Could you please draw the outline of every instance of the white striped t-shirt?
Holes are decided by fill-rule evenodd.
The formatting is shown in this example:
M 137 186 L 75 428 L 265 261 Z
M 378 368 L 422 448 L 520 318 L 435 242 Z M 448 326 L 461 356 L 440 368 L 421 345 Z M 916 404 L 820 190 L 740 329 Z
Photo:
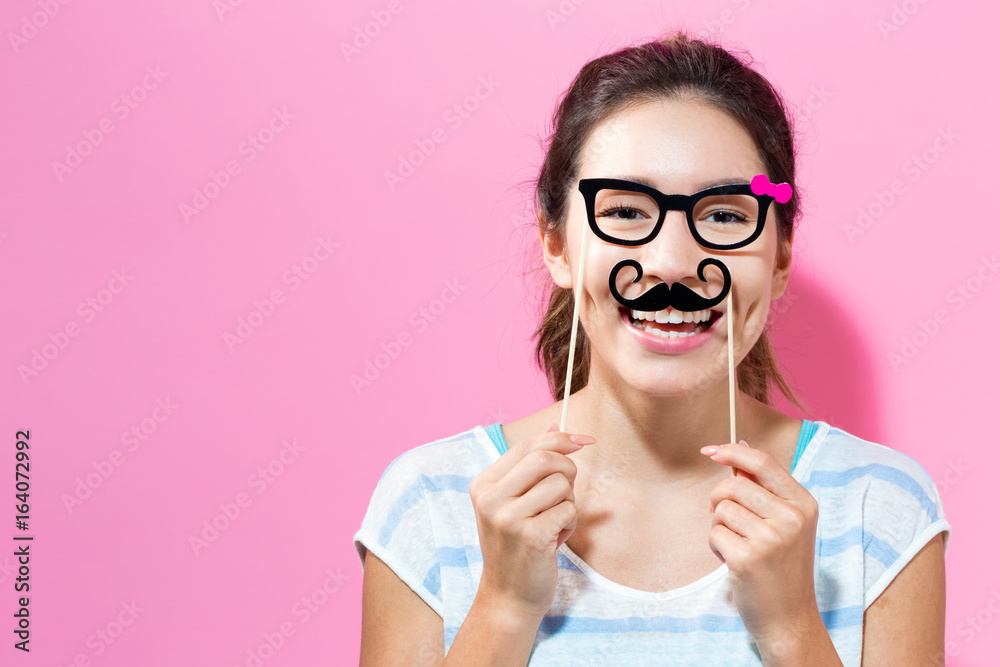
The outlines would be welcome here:
M 933 535 L 944 531 L 945 548 L 951 533 L 935 483 L 915 460 L 888 447 L 865 441 L 827 423 L 804 420 L 791 475 L 816 497 L 819 507 L 814 576 L 818 607 L 844 666 L 860 665 L 863 612 Z M 601 577 L 564 544 L 556 551 L 559 570 L 555 602 L 538 627 L 529 666 L 762 665 L 761 660 L 732 600 L 726 564 L 691 584 L 668 592 L 649 592 L 630 588 Z M 381 559 L 443 619 L 445 651 L 450 647 L 476 595 L 483 566 L 475 516 L 468 491 L 470 479 L 496 461 L 507 448 L 497 423 L 413 448 L 394 459 L 381 476 L 353 542 L 363 565 L 366 548 Z

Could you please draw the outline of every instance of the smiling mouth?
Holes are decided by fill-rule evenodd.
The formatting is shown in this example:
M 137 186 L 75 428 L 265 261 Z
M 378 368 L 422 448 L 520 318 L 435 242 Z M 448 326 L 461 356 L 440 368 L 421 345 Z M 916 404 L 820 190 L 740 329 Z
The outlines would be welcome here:
M 680 338 L 698 335 L 709 329 L 722 314 L 720 311 L 710 309 L 692 312 L 678 311 L 671 307 L 665 310 L 654 312 L 646 312 L 630 310 L 620 306 L 619 312 L 628 314 L 630 326 L 641 329 L 664 338 Z

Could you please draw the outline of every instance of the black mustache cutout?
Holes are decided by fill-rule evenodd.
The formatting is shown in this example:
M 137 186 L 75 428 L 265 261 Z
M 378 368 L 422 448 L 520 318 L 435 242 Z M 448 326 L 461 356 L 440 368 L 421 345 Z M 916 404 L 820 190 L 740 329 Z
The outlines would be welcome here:
M 638 311 L 651 312 L 663 310 L 671 306 L 677 310 L 690 312 L 708 309 L 725 299 L 731 287 L 731 277 L 726 266 L 718 259 L 709 257 L 702 260 L 698 267 L 698 279 L 707 283 L 704 273 L 705 267 L 710 264 L 718 266 L 723 275 L 724 284 L 719 295 L 708 299 L 702 297 L 682 283 L 676 283 L 672 286 L 662 282 L 654 286 L 635 299 L 627 299 L 618 292 L 616 286 L 616 278 L 621 269 L 628 265 L 632 267 L 638 272 L 632 283 L 638 282 L 643 274 L 641 266 L 635 259 L 625 259 L 615 265 L 610 274 L 609 281 L 610 290 L 615 299 L 627 308 Z

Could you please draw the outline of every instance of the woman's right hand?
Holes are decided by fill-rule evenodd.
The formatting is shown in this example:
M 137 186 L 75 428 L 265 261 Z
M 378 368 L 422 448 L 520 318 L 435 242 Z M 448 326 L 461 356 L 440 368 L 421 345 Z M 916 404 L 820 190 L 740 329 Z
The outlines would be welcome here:
M 469 490 L 476 516 L 483 561 L 483 571 L 477 595 L 483 595 L 495 604 L 502 604 L 531 618 L 541 619 L 554 602 L 558 573 L 556 550 L 569 538 L 576 526 L 576 509 L 573 488 L 577 471 L 576 465 L 566 455 L 579 451 L 585 445 L 594 442 L 593 438 L 560 432 L 554 423 L 546 432 L 527 438 L 510 449 L 495 462 L 471 480 Z

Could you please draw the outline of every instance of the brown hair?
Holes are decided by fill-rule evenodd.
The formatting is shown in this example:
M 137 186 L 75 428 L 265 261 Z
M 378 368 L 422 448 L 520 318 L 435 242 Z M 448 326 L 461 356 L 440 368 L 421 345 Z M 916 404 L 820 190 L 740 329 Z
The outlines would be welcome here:
M 668 38 L 622 49 L 586 63 L 556 108 L 544 161 L 535 185 L 534 202 L 539 227 L 547 233 L 562 233 L 566 221 L 570 189 L 577 179 L 583 147 L 595 127 L 624 108 L 664 98 L 680 96 L 708 103 L 735 118 L 754 139 L 771 182 L 791 184 L 793 197 L 776 211 L 780 241 L 791 239 L 801 209 L 795 181 L 795 152 L 792 132 L 781 96 L 765 78 L 721 46 L 691 39 L 679 31 Z M 560 399 L 564 391 L 574 302 L 573 291 L 555 285 L 547 271 L 542 271 L 549 294 L 547 308 L 533 336 L 538 339 L 535 351 L 535 360 L 544 372 L 554 399 Z M 775 383 L 792 404 L 805 411 L 783 378 L 769 339 L 770 322 L 737 368 L 739 389 L 770 406 L 770 382 Z M 589 373 L 590 349 L 583 327 L 578 327 L 571 393 L 586 385 Z

